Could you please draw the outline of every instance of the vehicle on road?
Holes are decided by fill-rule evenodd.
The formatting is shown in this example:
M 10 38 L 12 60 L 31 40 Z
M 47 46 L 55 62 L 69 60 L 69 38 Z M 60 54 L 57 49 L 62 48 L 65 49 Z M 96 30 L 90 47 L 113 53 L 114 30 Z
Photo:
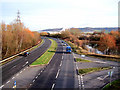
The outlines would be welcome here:
M 26 52 L 22 54 L 24 55 L 22 56 L 27 56 L 31 53 L 28 52 Z
M 70 46 L 67 46 L 66 48 L 66 52 L 69 53 L 73 52 L 72 51 Z

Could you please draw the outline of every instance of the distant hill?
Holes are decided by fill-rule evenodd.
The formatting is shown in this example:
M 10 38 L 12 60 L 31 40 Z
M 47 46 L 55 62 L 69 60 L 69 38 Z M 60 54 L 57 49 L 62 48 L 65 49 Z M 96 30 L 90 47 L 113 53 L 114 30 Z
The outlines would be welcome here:
M 40 30 L 37 32 L 45 32 L 54 33 L 58 33 L 64 28 L 53 28 L 55 29 L 50 29 Z
M 113 29 L 113 31 L 117 31 L 119 29 L 116 27 L 111 27 L 97 28 L 86 27 L 84 28 L 70 28 L 68 29 L 75 30 L 73 29 L 78 29 L 82 32 L 88 33 L 86 32 L 93 33 L 95 31 L 101 32 L 101 31 L 105 30 L 106 33 L 111 32 Z M 55 28 L 53 29 L 47 29 L 37 31 L 39 32 L 45 32 L 54 33 L 58 33 L 62 31 L 63 30 L 65 29 L 61 28 Z
M 80 32 L 88 32 L 101 31 L 105 30 L 105 32 L 111 32 L 113 29 L 113 31 L 117 31 L 119 29 L 116 27 L 111 27 L 99 28 L 93 28 L 87 27 L 85 28 L 78 28 L 82 31 Z

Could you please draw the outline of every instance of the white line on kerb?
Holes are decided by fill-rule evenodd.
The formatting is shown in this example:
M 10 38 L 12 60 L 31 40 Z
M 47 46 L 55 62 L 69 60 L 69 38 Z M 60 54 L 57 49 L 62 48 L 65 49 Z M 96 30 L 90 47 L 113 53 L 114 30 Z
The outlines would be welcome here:
M 5 86 L 3 85 L 1 86 L 0 87 L 1 88 Z
M 56 78 L 58 77 L 60 69 L 59 69 L 57 73 Z
M 25 69 L 24 68 L 24 70 L 25 70 Z
M 37 74 L 40 75 L 40 74 L 41 73 Z
M 53 90 L 53 89 L 55 85 L 56 84 L 53 84 L 51 90 Z
M 41 70 L 41 72 L 42 72 L 42 71 Z

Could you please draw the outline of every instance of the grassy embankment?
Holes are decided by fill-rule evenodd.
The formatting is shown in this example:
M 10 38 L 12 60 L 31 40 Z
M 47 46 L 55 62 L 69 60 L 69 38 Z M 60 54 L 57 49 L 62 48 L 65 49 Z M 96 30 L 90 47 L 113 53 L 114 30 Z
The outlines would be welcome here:
M 105 86 L 102 90 L 120 90 L 120 79 L 114 81 L 111 83 L 111 87 L 110 84 L 110 83 Z
M 30 65 L 32 66 L 37 65 L 43 65 L 48 64 L 50 60 L 53 56 L 55 53 L 57 46 L 57 45 L 56 41 L 55 41 L 51 39 L 50 39 L 52 43 L 49 49 L 40 57 L 34 62 Z
M 87 74 L 92 72 L 104 70 L 111 69 L 111 67 L 92 67 L 94 68 L 89 68 L 79 69 L 79 74 Z
M 38 47 L 42 44 L 43 44 L 44 40 L 42 40 L 39 44 L 27 50 L 24 50 L 29 52 L 37 48 Z M 1 65 L 3 65 L 19 57 L 19 56 L 20 55 L 16 56 L 3 62 L 1 63 L 0 64 Z M 21 52 L 24 52 L 20 54 L 22 54 L 25 52 L 23 51 Z
M 79 58 L 75 58 L 76 62 L 92 62 L 92 61 Z
M 114 81 L 111 83 L 111 87 L 110 84 L 110 83 L 105 86 L 102 90 L 120 90 L 120 79 Z

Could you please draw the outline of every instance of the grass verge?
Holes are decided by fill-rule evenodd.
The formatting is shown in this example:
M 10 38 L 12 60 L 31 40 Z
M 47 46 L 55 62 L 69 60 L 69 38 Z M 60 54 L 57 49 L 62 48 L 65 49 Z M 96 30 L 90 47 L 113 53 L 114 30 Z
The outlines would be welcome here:
M 44 54 L 31 64 L 32 65 L 43 65 L 48 64 L 48 63 L 55 53 L 57 46 L 57 45 L 56 41 L 55 41 L 51 39 L 50 39 L 52 43 L 50 47 Z
M 102 90 L 120 90 L 120 79 L 114 81 L 111 83 L 111 87 L 110 84 L 110 83 L 105 86 Z
M 79 69 L 79 74 L 87 74 L 92 72 L 104 70 L 111 69 L 111 67 L 92 67 L 94 68 L 89 68 Z
M 76 61 L 79 62 L 92 62 L 92 61 L 79 58 L 75 58 Z

